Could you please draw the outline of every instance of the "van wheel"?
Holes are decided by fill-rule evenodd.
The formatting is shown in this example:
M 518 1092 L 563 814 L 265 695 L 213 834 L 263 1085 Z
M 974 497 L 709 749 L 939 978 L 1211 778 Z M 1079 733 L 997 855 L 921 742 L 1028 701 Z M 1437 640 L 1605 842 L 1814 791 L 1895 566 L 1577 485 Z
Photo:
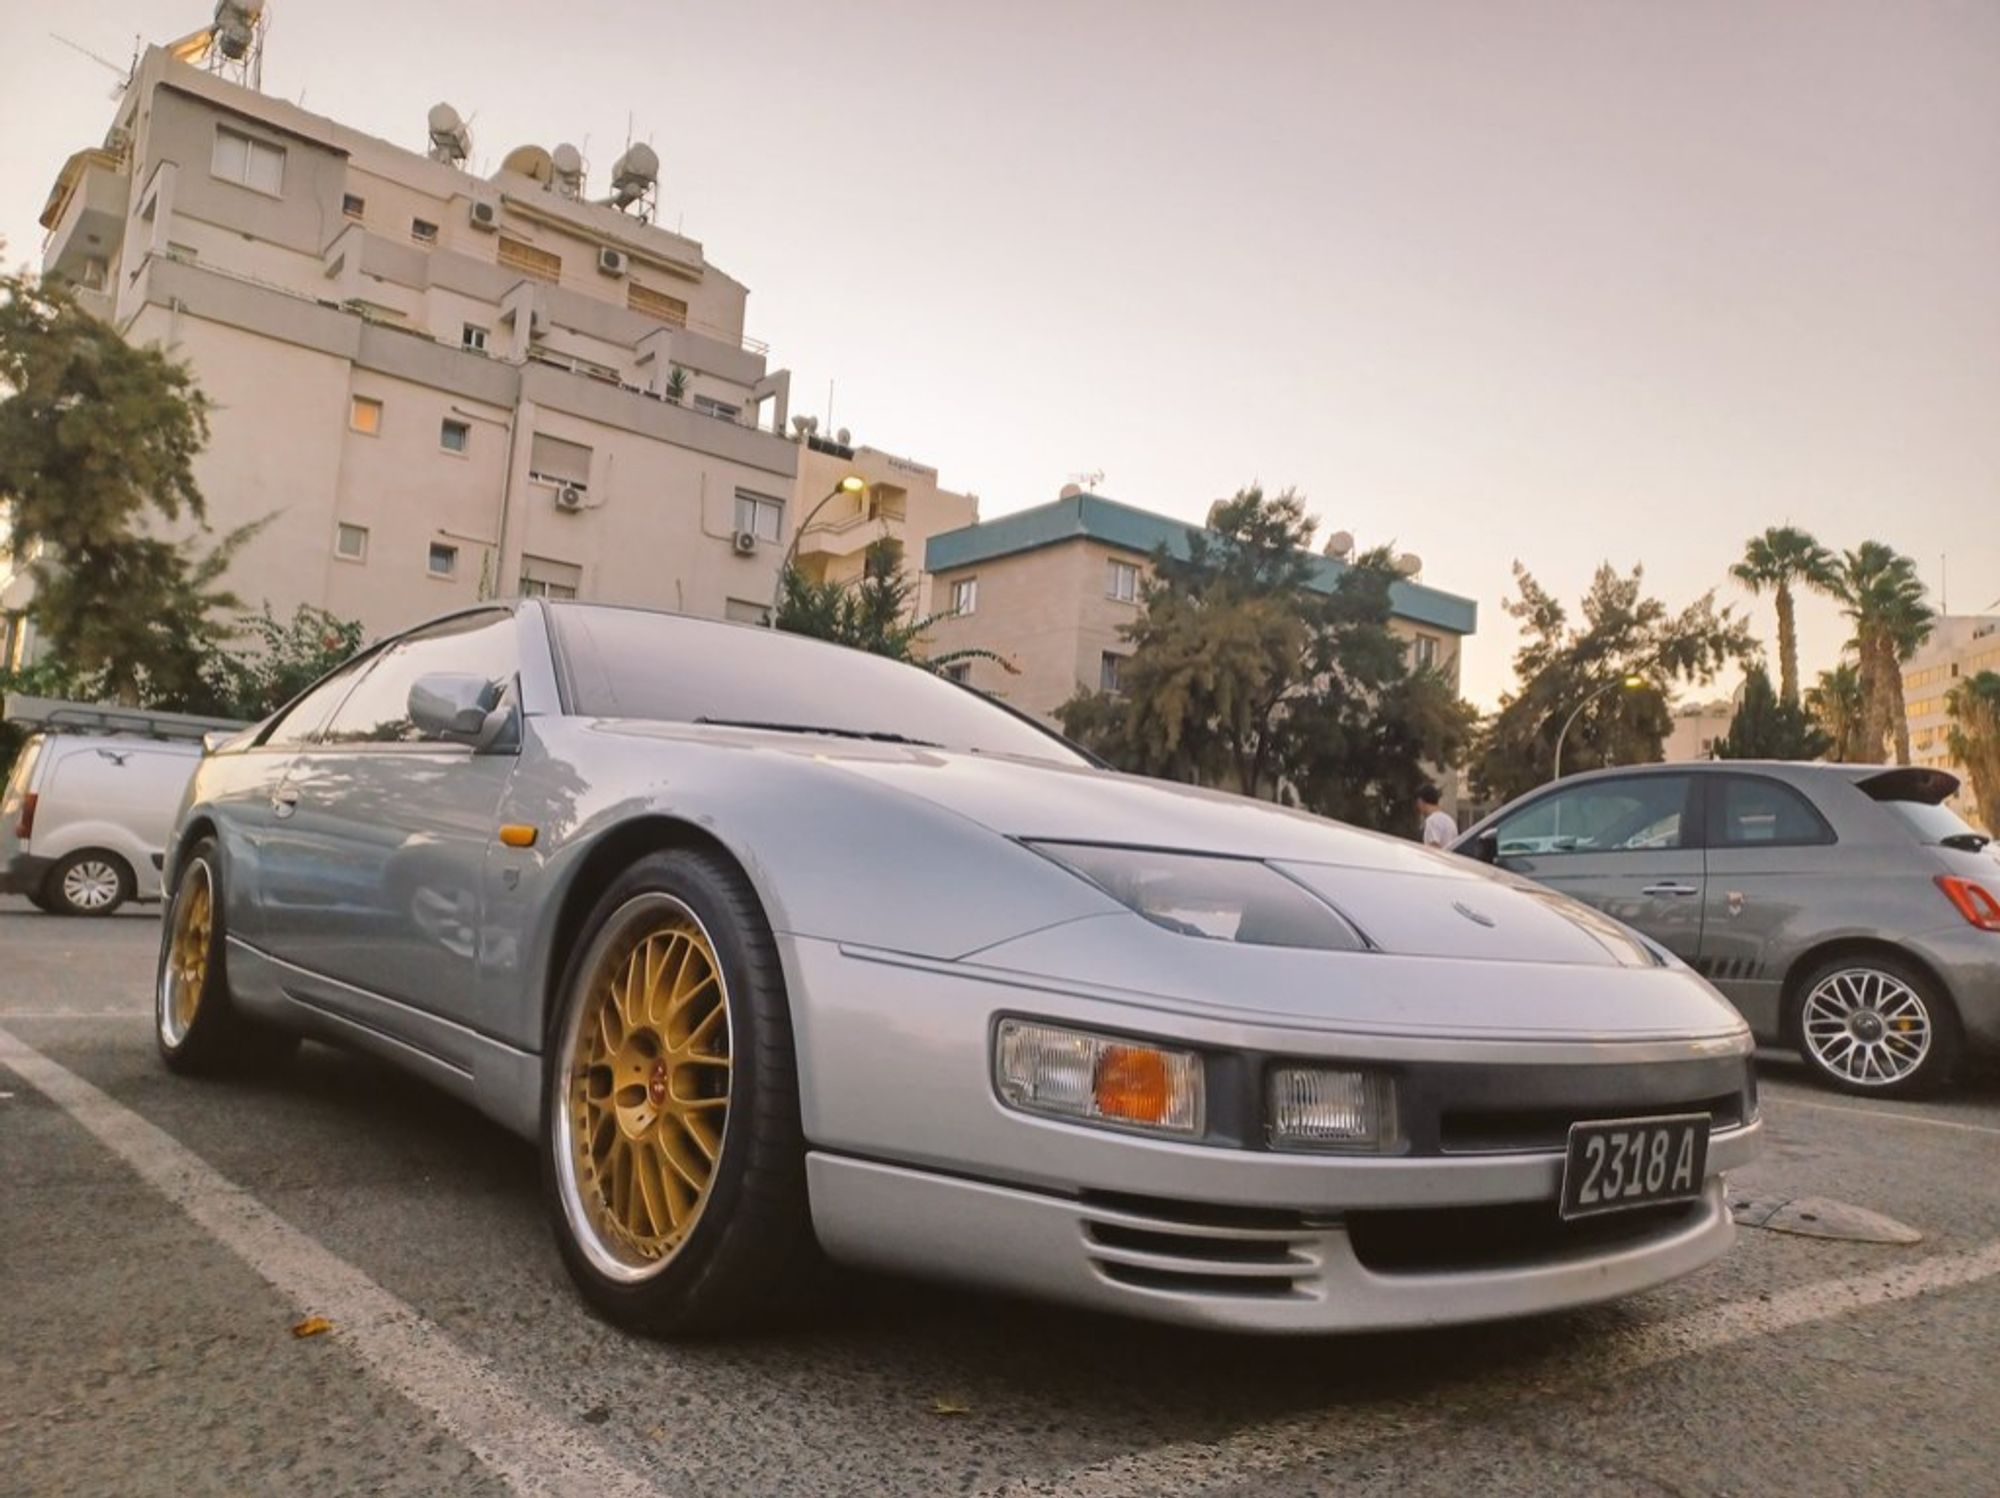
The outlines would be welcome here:
M 66 856 L 47 873 L 42 893 L 53 913 L 80 916 L 103 916 L 111 914 L 134 896 L 135 878 L 131 867 L 120 856 L 102 849 L 84 849 Z
M 1898 957 L 1868 953 L 1834 958 L 1815 966 L 1797 985 L 1792 1002 L 1793 1029 L 1801 1055 L 1815 1072 L 1841 1090 L 1865 1096 L 1914 1096 L 1933 1092 L 1949 1084 L 1963 1047 L 1957 1017 L 1951 1003 L 1928 974 Z
M 218 853 L 212 838 L 198 841 L 182 862 L 163 926 L 156 986 L 156 1042 L 167 1068 L 182 1073 L 266 1067 L 282 1064 L 298 1047 L 299 1036 L 246 1020 L 234 1007 L 227 980 L 224 906 Z

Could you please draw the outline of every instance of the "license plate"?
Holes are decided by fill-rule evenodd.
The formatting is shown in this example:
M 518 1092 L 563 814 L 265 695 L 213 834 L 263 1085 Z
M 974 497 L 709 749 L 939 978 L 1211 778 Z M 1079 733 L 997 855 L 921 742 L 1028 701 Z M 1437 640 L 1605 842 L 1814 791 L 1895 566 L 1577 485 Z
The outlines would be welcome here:
M 1703 1192 L 1710 1120 L 1706 1112 L 1659 1117 L 1575 1123 L 1570 1126 L 1561 1197 L 1561 1217 L 1568 1219 L 1698 1198 Z

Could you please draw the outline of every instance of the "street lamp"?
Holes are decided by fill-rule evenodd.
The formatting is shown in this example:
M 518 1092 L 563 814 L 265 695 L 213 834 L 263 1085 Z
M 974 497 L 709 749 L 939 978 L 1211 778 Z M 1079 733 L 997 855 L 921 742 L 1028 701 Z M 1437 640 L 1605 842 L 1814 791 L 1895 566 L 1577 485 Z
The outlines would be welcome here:
M 1629 674 L 1621 679 L 1608 683 L 1589 694 L 1571 711 L 1559 732 L 1554 751 L 1554 780 L 1560 780 L 1563 748 L 1568 731 L 1586 707 L 1603 695 L 1616 689 L 1637 690 L 1648 686 L 1646 679 L 1636 674 Z
M 768 626 L 775 627 L 785 576 L 793 564 L 802 538 L 821 509 L 832 500 L 844 494 L 858 494 L 867 488 L 866 479 L 854 474 L 848 474 L 840 479 L 836 486 L 812 506 L 799 526 L 795 529 L 775 579 Z

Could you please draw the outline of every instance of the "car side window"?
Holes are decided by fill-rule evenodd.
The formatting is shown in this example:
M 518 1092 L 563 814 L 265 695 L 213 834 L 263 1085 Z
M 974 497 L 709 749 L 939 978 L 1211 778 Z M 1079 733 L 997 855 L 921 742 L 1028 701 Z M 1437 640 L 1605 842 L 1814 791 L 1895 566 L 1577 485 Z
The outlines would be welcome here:
M 1804 796 L 1784 783 L 1762 777 L 1725 775 L 1709 795 L 1708 831 L 1710 847 L 1808 846 L 1830 844 L 1836 841 L 1832 828 Z
M 322 680 L 294 703 L 266 732 L 261 742 L 265 747 L 295 747 L 308 741 L 326 722 L 335 707 L 369 664 L 368 660 L 353 662 Z
M 517 669 L 515 621 L 510 611 L 489 611 L 448 619 L 404 638 L 382 654 L 338 709 L 323 736 L 328 744 L 394 743 L 422 742 L 425 737 L 409 717 L 409 691 L 419 678 L 437 672 L 473 674 L 500 685 L 511 681 Z
M 1623 851 L 1670 850 L 1684 846 L 1683 822 L 1689 789 L 1689 776 L 1662 774 L 1592 782 L 1552 793 L 1500 822 L 1496 828 L 1499 857 L 1538 857 Z

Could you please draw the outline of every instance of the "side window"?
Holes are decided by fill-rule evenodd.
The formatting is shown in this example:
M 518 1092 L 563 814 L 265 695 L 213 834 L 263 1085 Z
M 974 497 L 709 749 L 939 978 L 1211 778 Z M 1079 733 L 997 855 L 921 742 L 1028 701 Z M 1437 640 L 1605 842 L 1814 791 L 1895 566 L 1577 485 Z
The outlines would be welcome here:
M 1784 784 L 1763 777 L 1723 776 L 1709 798 L 1709 844 L 1714 847 L 1801 846 L 1831 844 L 1836 839 L 1829 825 L 1803 796 Z
M 1663 774 L 1593 782 L 1551 794 L 1501 822 L 1497 828 L 1499 856 L 1546 856 L 1554 855 L 1674 849 L 1684 846 L 1683 819 L 1689 788 L 1688 776 Z
M 294 747 L 307 741 L 324 725 L 335 707 L 369 664 L 365 660 L 353 663 L 328 676 L 295 702 L 266 732 L 261 744 L 269 747 Z
M 408 700 L 411 687 L 421 677 L 438 671 L 478 675 L 497 684 L 511 681 L 517 670 L 515 623 L 510 612 L 488 611 L 449 619 L 406 637 L 381 655 L 336 712 L 324 736 L 329 744 L 421 742 L 423 736 L 409 718 Z

